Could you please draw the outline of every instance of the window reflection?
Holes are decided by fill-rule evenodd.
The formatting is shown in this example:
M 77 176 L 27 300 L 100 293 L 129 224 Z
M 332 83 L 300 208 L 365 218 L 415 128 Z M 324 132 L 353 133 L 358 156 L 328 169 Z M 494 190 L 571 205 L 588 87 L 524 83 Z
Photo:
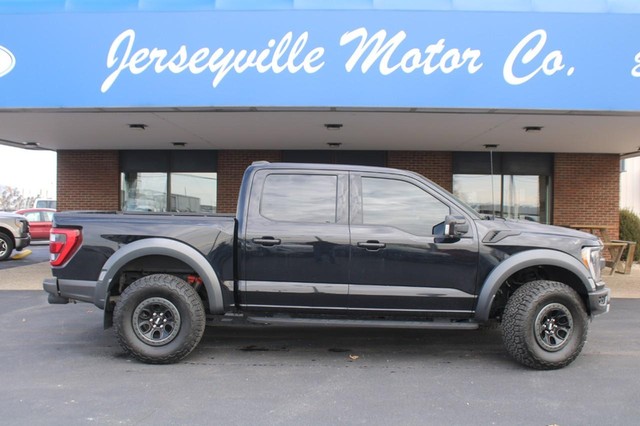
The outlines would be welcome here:
M 543 223 L 549 223 L 548 201 L 549 197 L 549 180 L 547 176 L 494 175 L 492 184 L 492 177 L 488 175 L 455 174 L 453 178 L 453 193 L 472 207 L 481 214 L 489 214 L 507 218 L 533 221 Z
M 216 203 L 217 173 L 172 173 L 170 177 L 170 185 L 171 189 L 170 202 L 170 211 L 183 212 L 215 213 L 216 209 Z
M 154 172 L 127 172 L 122 174 L 121 178 L 122 198 L 122 210 L 127 211 L 154 212 L 162 212 L 167 210 L 167 174 Z
M 337 175 L 301 175 L 271 174 L 266 179 L 264 184 L 260 208 L 261 215 L 269 219 L 277 221 L 307 222 L 314 223 L 337 223 Z
M 217 173 L 176 173 L 146 172 L 126 172 L 121 174 L 122 202 L 122 211 L 155 212 L 173 211 L 177 212 L 216 213 Z M 170 188 L 170 197 L 167 196 L 167 188 Z
M 433 228 L 438 224 L 444 221 L 445 216 L 449 214 L 449 208 L 438 200 L 415 185 L 399 180 L 375 178 L 362 178 L 363 225 L 385 225 L 392 226 L 416 235 L 432 235 Z

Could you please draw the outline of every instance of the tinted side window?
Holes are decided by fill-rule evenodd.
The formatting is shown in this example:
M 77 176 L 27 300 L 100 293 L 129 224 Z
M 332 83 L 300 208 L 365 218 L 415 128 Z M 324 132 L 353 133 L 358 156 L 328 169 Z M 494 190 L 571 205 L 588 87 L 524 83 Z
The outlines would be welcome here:
M 443 221 L 450 211 L 449 207 L 444 204 L 420 188 L 410 183 L 398 180 L 378 178 L 362 178 L 363 225 L 385 225 L 392 226 L 416 235 L 432 235 L 432 231 L 435 226 Z
M 260 205 L 260 214 L 265 218 L 276 221 L 324 223 L 337 223 L 337 189 L 338 177 L 333 175 L 270 174 L 265 180 Z

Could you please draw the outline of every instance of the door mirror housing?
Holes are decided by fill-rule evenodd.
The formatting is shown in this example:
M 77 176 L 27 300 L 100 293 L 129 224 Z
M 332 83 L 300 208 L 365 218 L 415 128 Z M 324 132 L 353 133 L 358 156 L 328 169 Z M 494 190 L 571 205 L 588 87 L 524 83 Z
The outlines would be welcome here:
M 465 234 L 469 231 L 469 225 L 464 217 L 462 216 L 447 215 L 445 219 L 444 226 L 445 224 L 444 232 L 445 236 L 452 237 L 460 237 Z

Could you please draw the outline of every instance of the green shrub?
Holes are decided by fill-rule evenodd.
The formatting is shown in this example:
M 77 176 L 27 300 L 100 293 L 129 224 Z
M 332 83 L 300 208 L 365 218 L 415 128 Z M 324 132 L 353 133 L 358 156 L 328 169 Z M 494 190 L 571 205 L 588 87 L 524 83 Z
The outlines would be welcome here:
M 634 241 L 637 243 L 636 250 L 634 257 L 636 261 L 640 260 L 640 217 L 630 210 L 626 209 L 620 210 L 620 239 L 626 241 Z

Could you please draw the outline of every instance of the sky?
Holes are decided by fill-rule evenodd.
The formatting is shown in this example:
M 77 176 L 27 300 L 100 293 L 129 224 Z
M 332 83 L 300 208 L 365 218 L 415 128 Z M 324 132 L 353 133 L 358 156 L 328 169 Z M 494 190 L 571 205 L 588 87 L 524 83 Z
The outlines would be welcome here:
M 26 196 L 40 196 L 40 198 L 56 198 L 56 153 L 51 151 L 34 151 L 0 145 L 0 186 L 7 186 L 17 188 Z

